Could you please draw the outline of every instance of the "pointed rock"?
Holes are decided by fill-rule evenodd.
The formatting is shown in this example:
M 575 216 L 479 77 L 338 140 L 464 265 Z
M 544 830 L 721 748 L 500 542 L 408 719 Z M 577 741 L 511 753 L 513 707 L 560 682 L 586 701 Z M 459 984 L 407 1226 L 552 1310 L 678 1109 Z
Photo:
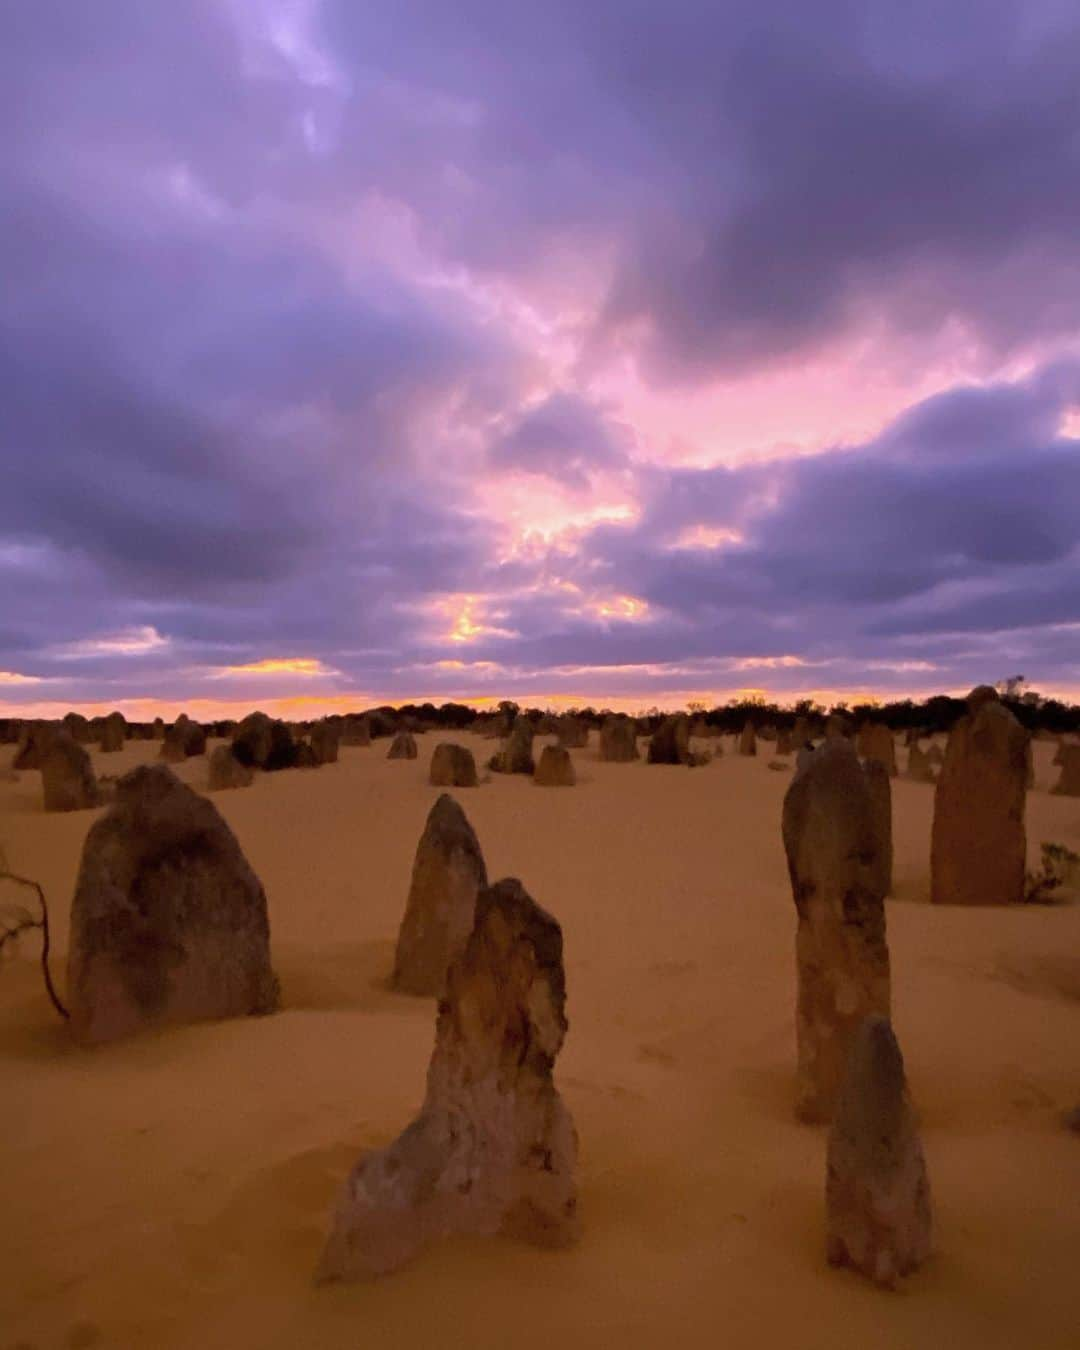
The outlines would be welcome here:
M 165 764 L 137 768 L 118 781 L 113 807 L 90 829 L 85 841 L 71 914 L 68 986 L 72 1031 L 85 1043 L 113 1040 L 152 1025 L 270 1012 L 278 1005 L 278 986 L 270 965 L 269 930 L 265 894 L 234 836 L 211 802 L 182 783 Z
M 909 747 L 908 756 L 907 776 L 913 781 L 925 783 L 933 783 L 936 779 L 935 771 L 929 757 L 916 742 L 912 742 Z
M 79 743 L 88 743 L 91 739 L 90 724 L 86 718 L 72 710 L 63 717 L 63 725 L 72 739 Z
M 493 757 L 490 766 L 493 771 L 511 774 L 533 774 L 535 767 L 532 750 L 533 738 L 533 727 L 526 717 L 519 715 L 515 720 L 505 747 Z
M 589 724 L 582 719 L 566 715 L 557 720 L 556 729 L 559 745 L 567 749 L 579 749 L 587 747 L 589 734 Z
M 1023 901 L 1026 854 L 1025 814 L 1028 734 L 992 690 L 985 686 L 973 691 L 968 701 L 968 710 L 955 724 L 950 733 L 941 774 L 936 787 L 931 847 L 931 900 L 940 904 L 997 905 Z
M 365 716 L 350 715 L 345 717 L 342 727 L 340 740 L 342 745 L 351 746 L 369 746 L 371 742 L 371 726 L 369 718 Z
M 186 759 L 204 754 L 206 747 L 206 733 L 202 727 L 182 713 L 165 733 L 160 753 L 160 757 L 168 762 L 181 762 Z
M 663 719 L 651 737 L 648 750 L 648 764 L 687 764 L 689 759 L 689 718 L 684 714 L 677 714 Z
M 756 735 L 753 723 L 748 721 L 744 725 L 738 741 L 738 755 L 749 757 L 757 755 Z
M 897 770 L 895 744 L 890 728 L 882 723 L 867 722 L 859 730 L 857 741 L 857 748 L 859 756 L 868 761 L 876 761 L 884 767 L 890 777 L 896 776 Z
M 845 738 L 824 742 L 797 771 L 783 801 L 782 834 L 797 913 L 797 1115 L 807 1121 L 830 1121 L 843 1077 L 852 1040 L 863 1019 L 872 1013 L 890 1014 L 890 969 L 886 942 L 880 813 L 852 743 Z
M 40 765 L 43 785 L 44 809 L 48 812 L 65 812 L 92 808 L 98 804 L 98 791 L 90 757 L 86 750 L 65 731 L 51 735 L 41 753 Z
M 864 1020 L 854 1038 L 828 1146 L 826 1192 L 828 1261 L 834 1265 L 849 1265 L 884 1287 L 893 1287 L 898 1278 L 913 1272 L 929 1255 L 931 1243 L 930 1191 L 923 1153 L 908 1095 L 902 1056 L 888 1019 L 875 1015 Z
M 448 971 L 446 996 L 440 1004 L 425 1101 L 419 1115 L 388 1148 L 362 1156 L 343 1188 L 317 1275 L 321 1280 L 369 1277 L 397 1269 L 433 1241 L 452 1234 L 507 1234 L 544 1246 L 566 1246 L 578 1237 L 576 1170 L 577 1142 L 573 1122 L 553 1083 L 553 1067 L 567 1030 L 561 931 L 557 922 L 531 899 L 517 880 L 509 879 L 479 893 L 473 930 L 461 955 Z
M 337 763 L 339 758 L 339 732 L 336 724 L 325 719 L 313 723 L 310 734 L 310 742 L 313 754 L 318 764 L 321 765 Z
M 429 771 L 429 781 L 433 786 L 456 787 L 474 787 L 478 785 L 476 765 L 471 751 L 465 747 L 452 743 L 443 742 L 437 745 L 431 759 Z
M 104 718 L 101 728 L 100 737 L 100 750 L 104 753 L 117 752 L 123 749 L 127 733 L 127 726 L 125 718 L 119 711 L 114 711 Z
M 1080 745 L 1062 743 L 1060 748 L 1058 760 L 1061 769 L 1059 780 L 1052 790 L 1055 795 L 1080 796 Z
M 14 771 L 22 771 L 40 769 L 43 755 L 54 737 L 59 734 L 55 724 L 42 721 L 24 725 L 11 766 Z
M 209 790 L 216 791 L 250 786 L 254 779 L 254 770 L 240 762 L 235 756 L 230 745 L 218 745 L 212 752 L 208 761 L 208 782 Z
M 487 886 L 487 873 L 477 837 L 460 806 L 450 795 L 443 793 L 431 809 L 415 855 L 408 898 L 398 938 L 392 984 L 402 992 L 440 997 L 444 992 L 447 968 L 460 954 L 473 928 L 477 895 Z
M 546 746 L 542 752 L 535 771 L 534 780 L 538 786 L 574 786 L 576 782 L 576 775 L 573 762 L 568 750 L 561 746 Z
M 387 759 L 396 760 L 400 759 L 411 760 L 416 759 L 418 753 L 417 746 L 414 736 L 409 731 L 399 731 L 393 738 L 387 754 Z
M 599 751 L 601 760 L 609 762 L 627 762 L 636 761 L 639 757 L 636 738 L 637 730 L 635 722 L 627 717 L 613 716 L 606 719 L 601 727 Z

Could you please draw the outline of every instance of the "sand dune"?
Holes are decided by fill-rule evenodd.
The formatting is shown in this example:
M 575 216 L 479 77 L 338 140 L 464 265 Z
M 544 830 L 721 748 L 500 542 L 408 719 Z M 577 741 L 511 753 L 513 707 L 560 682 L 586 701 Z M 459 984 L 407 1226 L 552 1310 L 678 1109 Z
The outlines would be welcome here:
M 41 990 L 33 941 L 0 969 L 0 1094 L 5 1146 L 0 1178 L 0 1346 L 210 1348 L 599 1346 L 960 1347 L 1072 1350 L 1080 1343 L 1080 1142 L 1059 1120 L 1080 1098 L 1080 905 L 1010 910 L 930 908 L 928 897 L 932 787 L 894 780 L 895 895 L 888 905 L 895 1023 L 920 1117 L 935 1206 L 936 1256 L 895 1295 L 824 1264 L 824 1132 L 794 1122 L 794 917 L 778 828 L 787 774 L 730 753 L 701 769 L 600 763 L 593 748 L 573 752 L 579 786 L 551 792 L 509 775 L 457 794 L 479 836 L 492 878 L 516 874 L 564 926 L 570 1029 L 557 1076 L 581 1136 L 582 1243 L 570 1252 L 543 1252 L 502 1240 L 452 1240 L 378 1283 L 316 1289 L 310 1282 L 336 1191 L 360 1149 L 389 1142 L 416 1111 L 432 1041 L 435 1006 L 386 987 L 416 844 L 437 790 L 426 785 L 431 733 L 414 761 L 386 762 L 386 743 L 342 750 L 338 765 L 259 776 L 252 788 L 214 795 L 266 889 L 285 1010 L 276 1016 L 173 1029 L 89 1051 L 72 1046 Z M 44 815 L 37 772 L 0 784 L 0 838 L 15 869 L 42 881 L 52 902 L 60 976 L 81 841 L 98 812 Z M 1027 823 L 1032 866 L 1044 839 L 1080 848 L 1080 804 L 1051 794 L 1053 744 L 1040 743 Z M 129 742 L 121 753 L 94 757 L 97 772 L 118 773 L 157 754 L 156 743 Z M 205 787 L 205 758 L 179 765 L 184 780 Z M 481 762 L 492 743 L 462 736 Z

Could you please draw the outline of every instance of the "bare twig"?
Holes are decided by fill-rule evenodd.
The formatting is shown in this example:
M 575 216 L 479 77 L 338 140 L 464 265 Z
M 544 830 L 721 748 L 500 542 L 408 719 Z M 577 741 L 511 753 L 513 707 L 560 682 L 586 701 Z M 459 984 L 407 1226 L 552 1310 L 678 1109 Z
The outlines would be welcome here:
M 41 910 L 41 918 L 36 920 L 28 910 L 19 909 L 15 914 L 14 923 L 0 927 L 0 950 L 9 939 L 16 939 L 22 932 L 32 928 L 40 928 L 42 932 L 41 966 L 46 990 L 54 1007 L 65 1020 L 71 1015 L 59 997 L 52 980 L 49 961 L 51 939 L 46 898 L 42 887 L 38 882 L 19 876 L 8 869 L 2 853 L 0 853 L 0 880 L 7 880 L 36 892 Z

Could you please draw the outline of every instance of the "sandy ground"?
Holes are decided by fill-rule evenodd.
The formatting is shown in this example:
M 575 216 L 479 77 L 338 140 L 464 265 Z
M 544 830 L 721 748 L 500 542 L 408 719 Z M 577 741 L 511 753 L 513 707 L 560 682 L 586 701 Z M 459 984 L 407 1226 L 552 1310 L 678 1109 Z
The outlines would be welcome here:
M 789 776 L 730 753 L 700 770 L 597 763 L 592 750 L 575 752 L 580 786 L 561 791 L 506 777 L 458 794 L 479 835 L 493 879 L 513 873 L 564 925 L 571 1028 L 556 1074 L 580 1131 L 583 1242 L 569 1253 L 540 1252 L 503 1240 L 456 1240 L 430 1250 L 405 1271 L 373 1284 L 315 1289 L 310 1280 L 337 1187 L 360 1151 L 392 1139 L 416 1111 L 432 1041 L 435 1006 L 385 989 L 416 842 L 436 793 L 425 781 L 436 734 L 423 737 L 419 761 L 386 762 L 387 743 L 343 750 L 339 765 L 260 777 L 253 788 L 214 796 L 266 887 L 286 1009 L 277 1016 L 175 1029 L 92 1051 L 73 1048 L 40 989 L 33 942 L 0 969 L 0 1347 L 226 1348 L 563 1347 L 965 1347 L 1052 1350 L 1080 1347 L 1080 1139 L 1061 1128 L 1060 1113 L 1080 1102 L 1080 905 L 1005 911 L 933 909 L 927 902 L 932 787 L 895 781 L 896 893 L 888 908 L 895 1022 L 921 1118 L 935 1206 L 937 1255 L 895 1295 L 826 1266 L 823 1255 L 824 1132 L 793 1121 L 793 911 L 780 841 L 779 810 Z M 61 982 L 69 902 L 83 839 L 97 812 L 45 816 L 36 772 L 0 784 L 0 836 L 13 867 L 44 882 L 55 913 Z M 1043 839 L 1080 847 L 1080 801 L 1049 796 L 1051 745 L 1041 743 L 1027 817 L 1032 863 Z M 154 756 L 157 745 L 136 742 L 96 763 L 113 774 Z M 206 760 L 192 760 L 180 772 L 201 789 Z M 460 736 L 480 756 L 492 743 Z

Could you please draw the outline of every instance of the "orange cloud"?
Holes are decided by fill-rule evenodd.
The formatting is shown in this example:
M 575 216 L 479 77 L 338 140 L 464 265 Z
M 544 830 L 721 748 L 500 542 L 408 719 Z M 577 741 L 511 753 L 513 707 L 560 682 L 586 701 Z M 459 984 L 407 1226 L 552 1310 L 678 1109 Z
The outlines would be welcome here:
M 267 658 L 259 661 L 217 668 L 212 674 L 213 678 L 250 675 L 265 676 L 295 675 L 302 678 L 325 677 L 339 674 L 336 670 L 325 666 L 320 660 L 313 658 Z

